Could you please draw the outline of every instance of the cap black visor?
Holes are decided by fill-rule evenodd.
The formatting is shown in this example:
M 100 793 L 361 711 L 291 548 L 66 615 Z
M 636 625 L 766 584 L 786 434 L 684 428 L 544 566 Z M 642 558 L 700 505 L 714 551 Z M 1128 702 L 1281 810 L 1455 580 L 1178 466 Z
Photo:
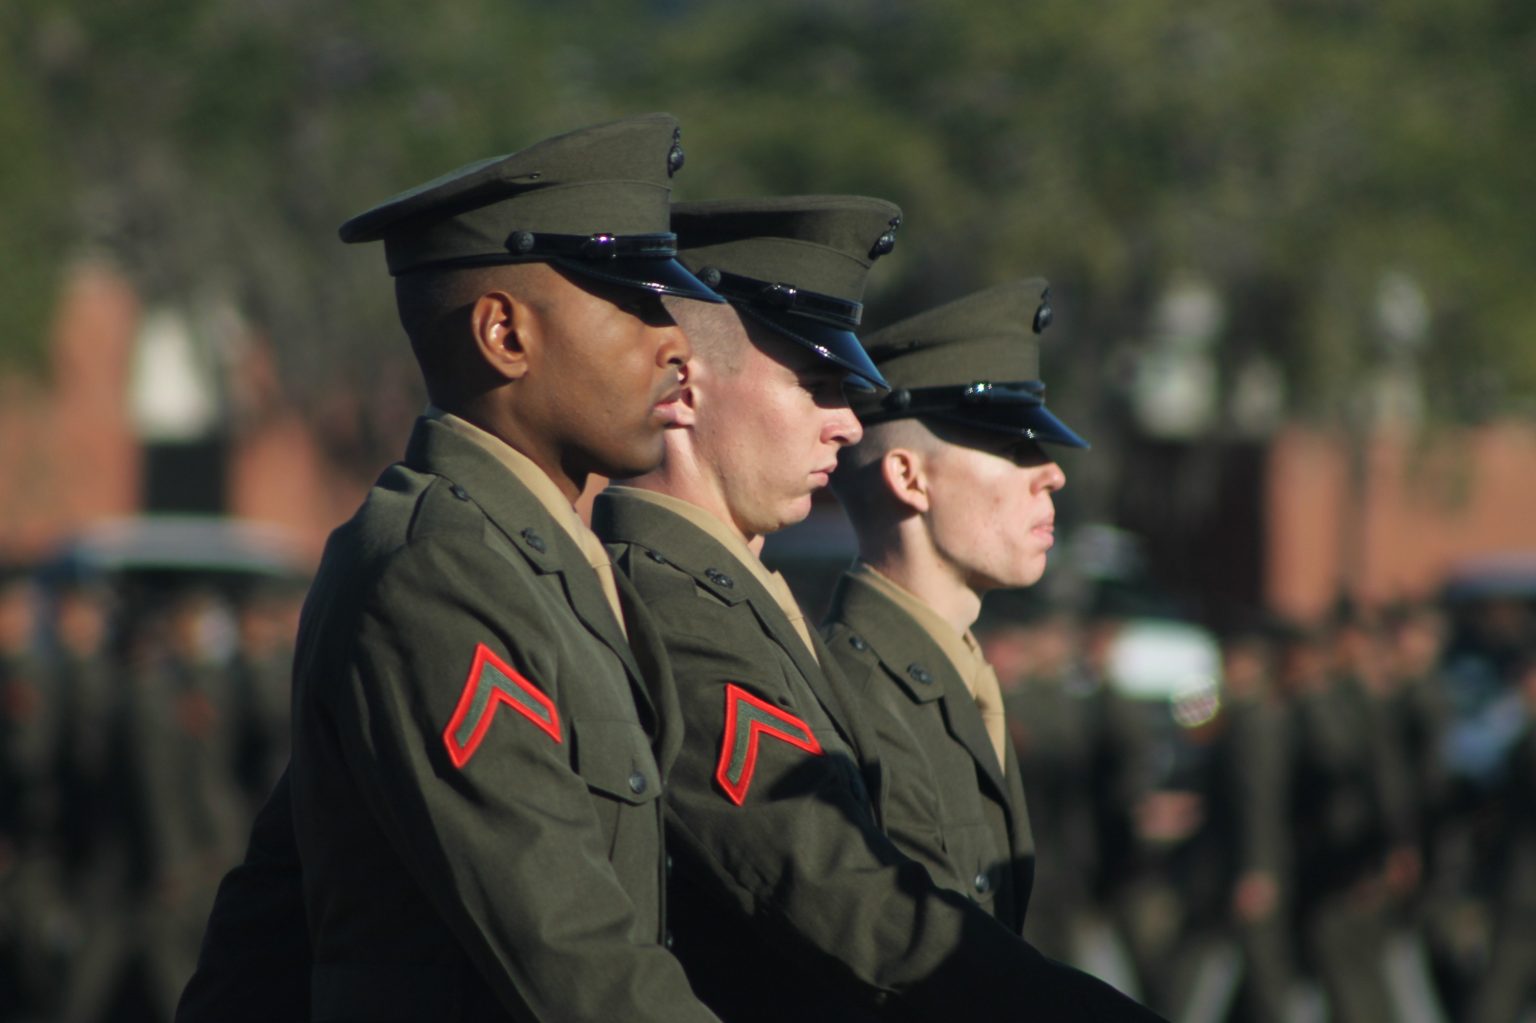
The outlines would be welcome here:
M 725 300 L 701 282 L 676 259 L 661 257 L 617 257 L 599 260 L 562 257 L 548 259 L 551 264 L 573 273 L 609 283 L 644 289 L 656 293 L 722 304 Z
M 801 316 L 773 313 L 751 303 L 734 303 L 739 311 L 787 338 L 809 349 L 825 360 L 846 371 L 848 384 L 858 389 L 887 391 L 891 388 L 853 332 Z
M 953 411 L 927 412 L 923 417 L 996 432 L 1005 432 L 1039 442 L 1084 449 L 1090 448 L 1090 444 L 1042 405 L 993 405 L 995 406 L 958 408 Z

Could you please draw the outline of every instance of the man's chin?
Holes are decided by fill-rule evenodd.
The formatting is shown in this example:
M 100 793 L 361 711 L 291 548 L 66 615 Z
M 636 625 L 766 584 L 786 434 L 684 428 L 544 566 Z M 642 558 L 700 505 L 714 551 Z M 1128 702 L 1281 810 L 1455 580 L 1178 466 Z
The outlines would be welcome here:
M 1043 555 L 1037 560 L 1018 567 L 1015 571 L 1009 573 L 1009 577 L 1001 582 L 999 588 L 1024 588 L 1036 585 L 1043 577 L 1046 566 L 1045 559 Z
M 1043 560 L 1038 564 L 1026 564 L 1014 566 L 999 566 L 1000 570 L 967 573 L 966 584 L 976 594 L 985 594 L 997 590 L 1026 588 L 1036 585 L 1043 577 L 1045 566 Z
M 613 479 L 629 479 L 647 474 L 661 467 L 665 451 L 665 446 L 659 430 L 654 437 L 654 442 L 623 453 L 611 453 L 605 460 L 608 464 L 595 466 L 595 472 Z
M 813 504 L 811 496 L 807 494 L 802 497 L 786 503 L 777 509 L 777 523 L 758 532 L 765 534 L 775 532 L 798 524 L 806 520 L 810 515 Z

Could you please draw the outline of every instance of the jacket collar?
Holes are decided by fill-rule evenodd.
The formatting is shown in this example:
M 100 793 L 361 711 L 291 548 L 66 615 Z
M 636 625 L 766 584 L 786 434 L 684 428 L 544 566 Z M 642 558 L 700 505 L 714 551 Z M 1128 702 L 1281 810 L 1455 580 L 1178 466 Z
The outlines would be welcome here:
M 607 542 L 634 546 L 688 574 L 698 586 L 731 606 L 747 602 L 765 633 L 783 649 L 821 701 L 835 725 L 858 748 L 856 737 L 850 733 L 850 718 L 833 686 L 827 684 L 827 672 L 835 670 L 820 650 L 821 664 L 806 646 L 773 595 L 759 579 L 760 562 L 755 569 L 704 528 L 666 505 L 637 496 L 627 488 L 613 488 L 599 495 L 594 505 L 593 528 Z
M 570 607 L 587 628 L 619 657 L 641 699 L 650 702 L 648 687 L 629 644 L 586 557 L 568 531 L 521 480 L 484 447 L 441 422 L 424 417 L 416 421 L 403 462 L 409 468 L 443 477 L 480 507 L 500 534 L 538 573 L 559 575 Z
M 867 644 L 890 679 L 915 703 L 944 701 L 944 718 L 948 732 L 961 744 L 1001 793 L 1008 790 L 998 759 L 979 713 L 975 711 L 973 696 L 946 653 L 909 611 L 859 573 L 845 573 L 836 586 L 826 621 L 842 623 Z

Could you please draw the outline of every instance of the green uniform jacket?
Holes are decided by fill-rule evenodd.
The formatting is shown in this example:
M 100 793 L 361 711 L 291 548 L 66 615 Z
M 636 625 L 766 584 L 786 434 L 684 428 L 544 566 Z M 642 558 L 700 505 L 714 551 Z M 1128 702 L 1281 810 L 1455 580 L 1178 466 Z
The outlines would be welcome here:
M 311 1019 L 329 1020 L 711 1020 L 661 942 L 664 877 L 660 801 L 663 773 L 681 741 L 663 653 L 630 599 L 631 651 L 581 551 L 530 492 L 489 453 L 435 421 L 420 421 L 403 462 L 385 471 L 356 516 L 333 534 L 304 611 L 296 660 L 291 801 L 313 957 Z
M 256 817 L 243 861 L 228 872 L 221 882 L 202 939 L 197 966 L 177 1005 L 174 1023 L 300 1023 L 310 1018 L 310 989 L 312 964 L 303 897 L 302 870 L 295 843 L 289 774 L 285 771 Z
M 1296 891 L 1304 906 L 1329 898 L 1377 875 L 1389 848 L 1412 842 L 1407 774 L 1382 707 L 1354 679 L 1340 678 L 1323 690 L 1305 694 L 1293 702 L 1289 733 L 1293 743 L 1290 788 L 1290 825 L 1295 847 Z
M 955 1020 L 1093 1020 L 1158 1018 L 1092 978 L 1047 960 L 965 896 L 935 884 L 926 868 L 901 853 L 881 829 L 884 772 L 856 698 L 818 640 L 819 667 L 772 596 L 726 547 L 677 513 L 645 500 L 608 494 L 598 497 L 593 528 L 618 551 L 616 566 L 630 576 L 659 626 L 672 663 L 688 738 L 671 773 L 667 804 L 670 848 L 676 859 L 669 904 L 676 949 L 701 997 L 727 1021 L 900 1019 Z
M 1018 761 L 1011 743 L 1005 745 L 1005 764 L 1000 766 L 974 699 L 946 653 L 906 611 L 879 590 L 855 576 L 845 575 L 838 584 L 823 629 L 826 643 L 875 732 L 886 781 L 884 831 L 903 852 L 927 866 L 937 881 L 969 895 L 1015 933 L 1021 933 L 1034 875 L 1034 848 Z M 878 710 L 886 711 L 900 723 L 891 726 Z

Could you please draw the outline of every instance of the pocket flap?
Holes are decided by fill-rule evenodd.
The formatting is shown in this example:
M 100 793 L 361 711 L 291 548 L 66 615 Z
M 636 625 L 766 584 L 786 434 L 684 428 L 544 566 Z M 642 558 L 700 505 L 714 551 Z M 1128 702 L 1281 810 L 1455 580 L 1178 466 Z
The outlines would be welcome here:
M 661 777 L 647 736 L 636 722 L 621 720 L 576 720 L 571 723 L 575 767 L 589 787 L 625 802 L 637 805 L 655 800 L 661 792 Z

